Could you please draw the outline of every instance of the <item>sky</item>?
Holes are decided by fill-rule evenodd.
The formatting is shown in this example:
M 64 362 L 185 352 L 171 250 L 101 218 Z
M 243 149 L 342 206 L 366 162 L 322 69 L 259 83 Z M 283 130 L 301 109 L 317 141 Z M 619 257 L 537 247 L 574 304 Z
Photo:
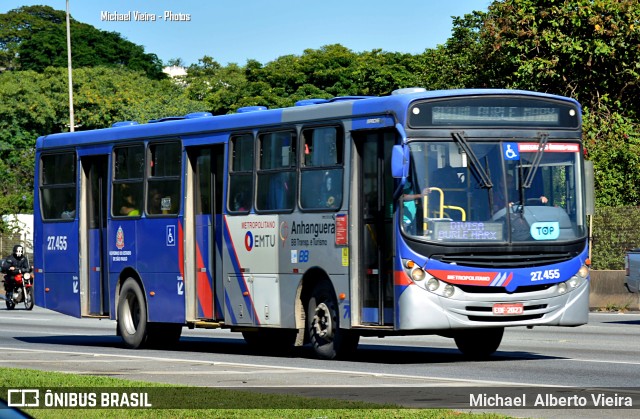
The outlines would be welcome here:
M 210 56 L 223 65 L 234 63 L 245 65 L 247 60 L 254 59 L 265 65 L 283 55 L 302 55 L 305 49 L 317 49 L 325 45 L 338 43 L 357 53 L 377 49 L 385 51 L 418 54 L 445 42 L 451 36 L 452 16 L 462 16 L 475 10 L 486 11 L 491 1 L 486 0 L 271 0 L 69 0 L 70 15 L 76 20 L 106 31 L 119 33 L 128 40 L 145 48 L 145 52 L 156 54 L 165 64 L 170 60 L 180 58 L 185 65 L 196 64 L 203 56 Z M 66 10 L 66 0 L 0 0 L 0 14 L 23 6 L 47 5 L 59 10 Z M 106 14 L 130 15 L 131 21 L 115 21 L 107 19 Z M 156 16 L 156 21 L 135 20 L 136 15 Z M 174 19 L 164 19 L 171 12 Z

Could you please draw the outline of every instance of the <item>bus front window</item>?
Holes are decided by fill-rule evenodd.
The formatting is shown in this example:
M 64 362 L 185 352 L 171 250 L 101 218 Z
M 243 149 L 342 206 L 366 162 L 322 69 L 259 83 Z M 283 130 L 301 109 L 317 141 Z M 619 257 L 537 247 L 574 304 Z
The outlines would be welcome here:
M 479 170 L 470 164 L 470 158 L 453 142 L 422 142 L 414 141 L 410 143 L 411 157 L 411 172 L 400 198 L 402 228 L 405 234 L 423 240 L 443 243 L 458 242 L 512 242 L 561 241 L 574 240 L 586 234 L 581 192 L 582 186 L 578 184 L 580 165 L 579 145 L 575 144 L 550 143 L 536 160 L 538 144 L 529 142 L 470 142 L 473 157 L 490 180 L 490 184 L 480 180 Z

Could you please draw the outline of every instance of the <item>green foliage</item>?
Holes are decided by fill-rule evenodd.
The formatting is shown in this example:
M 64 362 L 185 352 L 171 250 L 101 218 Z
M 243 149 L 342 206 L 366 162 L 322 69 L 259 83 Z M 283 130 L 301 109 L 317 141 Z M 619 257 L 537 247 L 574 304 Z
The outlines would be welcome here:
M 520 88 L 563 94 L 577 98 L 585 107 L 593 108 L 602 102 L 615 105 L 626 112 L 636 113 L 638 109 L 640 51 L 637 47 L 640 43 L 640 5 L 638 0 L 585 0 L 567 1 L 545 0 L 506 0 L 492 2 L 481 28 L 482 54 L 476 58 L 482 65 L 480 80 L 486 86 Z
M 0 179 L 0 214 L 31 213 L 33 206 L 34 147 L 36 139 L 42 135 L 68 131 L 69 120 L 67 74 L 67 69 L 49 67 L 42 74 L 31 71 L 9 71 L 0 73 Z M 74 70 L 74 104 L 75 118 L 78 130 L 104 128 L 122 120 L 134 120 L 142 123 L 169 115 L 180 115 L 204 110 L 203 104 L 187 98 L 183 87 L 169 80 L 150 80 L 144 73 L 131 71 L 124 68 L 111 68 L 97 67 Z
M 48 66 L 67 68 L 66 13 L 47 6 L 30 6 L 19 8 L 0 15 L 0 66 L 9 69 L 32 70 L 42 73 Z M 72 48 L 73 68 L 104 66 L 123 67 L 138 71 L 143 71 L 149 78 L 156 79 L 167 78 L 162 71 L 162 63 L 155 54 L 146 54 L 143 47 L 126 40 L 119 33 L 102 31 L 91 26 L 71 19 L 70 27 Z
M 640 169 L 640 127 L 635 119 L 623 115 L 618 112 L 610 112 L 606 106 L 601 106 L 594 110 L 586 110 L 584 115 L 583 128 L 585 147 L 588 153 L 588 158 L 593 161 L 595 173 L 596 206 L 609 207 L 632 205 L 640 205 Z
M 99 67 L 97 68 L 85 68 L 74 71 L 74 96 L 76 124 L 80 125 L 80 130 L 84 130 L 108 127 L 117 122 L 127 120 L 136 121 L 141 123 L 168 116 L 184 115 L 188 113 L 203 111 L 205 106 L 201 103 L 187 99 L 184 87 L 169 80 L 150 80 L 141 72 L 130 71 L 122 68 L 118 69 Z M 59 79 L 66 77 L 66 72 L 59 69 L 49 68 L 48 74 Z
M 34 181 L 33 172 L 34 148 L 21 148 L 23 149 L 5 150 L 0 150 L 0 180 L 0 211 L 1 214 L 24 214 L 33 212 L 33 195 Z
M 592 223 L 593 227 L 592 252 L 592 268 L 598 270 L 617 270 L 624 269 L 624 254 L 627 249 L 634 248 L 640 246 L 640 207 L 598 207 L 593 217 Z
M 480 29 L 486 17 L 485 13 L 476 11 L 463 17 L 454 17 L 452 35 L 444 45 L 439 45 L 436 49 L 426 50 L 419 58 L 421 62 L 422 83 L 416 84 L 431 89 L 445 89 L 471 87 L 481 87 L 479 73 L 484 64 L 482 60 L 482 44 L 480 40 Z
M 55 10 L 48 6 L 32 6 L 30 7 L 23 7 L 10 11 L 5 14 L 0 14 L 0 67 L 11 70 L 18 68 L 18 50 L 23 40 L 30 38 L 32 34 L 52 27 L 52 25 L 59 25 L 64 23 L 66 19 L 66 14 L 62 11 Z
M 291 106 L 298 100 L 310 98 L 329 98 L 337 96 L 366 95 L 385 95 L 400 87 L 414 86 L 421 83 L 421 60 L 409 54 L 391 53 L 378 50 L 357 54 L 339 44 L 323 46 L 319 49 L 308 49 L 300 56 L 286 55 L 264 65 L 254 60 L 249 60 L 244 68 L 232 63 L 224 68 L 211 57 L 205 57 L 196 65 L 191 66 L 184 80 L 190 98 L 204 101 L 209 111 L 215 114 L 222 114 L 234 111 L 241 106 L 263 105 L 270 108 Z
M 155 408 L 102 409 L 98 408 L 88 409 L 68 408 L 40 409 L 30 408 L 25 412 L 39 418 L 98 417 L 103 418 L 137 417 L 152 418 L 174 418 L 178 417 L 201 418 L 282 418 L 286 417 L 327 418 L 365 418 L 372 419 L 401 418 L 443 419 L 496 418 L 507 418 L 501 415 L 464 413 L 443 409 L 406 409 L 393 405 L 383 405 L 374 403 L 332 399 L 304 397 L 288 394 L 271 394 L 249 391 L 239 391 L 221 388 L 189 387 L 166 384 L 119 379 L 109 377 L 69 374 L 52 371 L 40 371 L 21 368 L 0 368 L 0 375 L 4 388 L 49 388 L 59 392 L 63 388 L 92 389 L 96 392 L 107 391 L 114 389 L 135 392 L 144 392 L 163 395 L 167 400 L 161 400 L 166 405 L 191 406 L 195 404 L 194 408 L 173 409 Z M 196 406 L 209 402 L 231 406 L 245 406 L 241 409 L 235 408 L 201 409 Z M 267 408 L 263 406 L 283 406 L 279 408 Z

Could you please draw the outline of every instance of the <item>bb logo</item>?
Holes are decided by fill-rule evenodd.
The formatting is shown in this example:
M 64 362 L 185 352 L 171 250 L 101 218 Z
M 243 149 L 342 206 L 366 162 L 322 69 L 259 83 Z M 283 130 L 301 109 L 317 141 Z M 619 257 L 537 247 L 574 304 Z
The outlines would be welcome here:
M 246 235 L 245 236 L 245 242 L 244 240 L 245 247 L 247 251 L 251 251 L 254 245 L 254 238 L 252 233 L 250 232 L 252 231 L 247 231 Z

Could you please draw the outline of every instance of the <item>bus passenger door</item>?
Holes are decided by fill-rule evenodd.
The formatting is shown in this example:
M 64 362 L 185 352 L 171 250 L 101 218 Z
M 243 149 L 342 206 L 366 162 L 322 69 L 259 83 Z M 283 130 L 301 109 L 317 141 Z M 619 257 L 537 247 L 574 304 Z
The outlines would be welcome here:
M 80 258 L 81 262 L 80 273 L 81 277 L 80 284 L 82 303 L 82 316 L 109 316 L 109 293 L 106 249 L 107 208 L 108 163 L 109 157 L 106 155 L 81 157 L 82 177 L 81 199 L 79 216 L 80 228 Z
M 390 173 L 390 157 L 396 134 L 390 131 L 353 135 L 359 158 L 357 166 L 359 168 L 358 191 L 360 195 L 358 201 L 362 203 L 359 210 L 361 218 L 359 236 L 360 243 L 359 268 L 360 274 L 358 278 L 360 293 L 360 318 L 363 325 L 393 326 L 393 270 L 392 257 L 393 253 L 392 220 L 392 207 L 393 179 Z
M 222 319 L 221 300 L 223 283 L 221 279 L 222 265 L 221 260 L 222 230 L 222 196 L 224 161 L 224 145 L 220 144 L 202 148 L 192 148 L 188 152 L 192 176 L 191 189 L 192 193 L 187 195 L 191 205 L 186 205 L 185 224 L 193 220 L 193 234 L 188 234 L 190 226 L 185 225 L 186 250 L 185 261 L 185 269 L 192 269 L 191 275 L 185 271 L 185 280 L 189 281 L 192 277 L 193 283 L 187 285 L 186 291 L 195 293 L 195 300 L 192 304 L 187 306 L 188 318 L 208 320 Z

